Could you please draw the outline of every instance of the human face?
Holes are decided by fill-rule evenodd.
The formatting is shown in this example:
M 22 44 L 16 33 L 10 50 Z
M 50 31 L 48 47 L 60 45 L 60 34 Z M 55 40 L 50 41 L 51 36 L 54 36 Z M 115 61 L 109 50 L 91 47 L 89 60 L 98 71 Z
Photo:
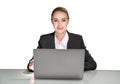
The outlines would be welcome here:
M 56 33 L 59 34 L 64 34 L 66 32 L 67 26 L 69 22 L 69 20 L 66 13 L 60 11 L 56 11 L 58 12 L 55 12 L 52 18 L 52 23 Z

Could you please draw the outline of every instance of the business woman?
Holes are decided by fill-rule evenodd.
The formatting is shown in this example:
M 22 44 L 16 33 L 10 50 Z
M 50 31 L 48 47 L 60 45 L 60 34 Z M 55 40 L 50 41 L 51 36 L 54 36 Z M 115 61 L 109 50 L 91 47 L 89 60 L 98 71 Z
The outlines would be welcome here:
M 83 39 L 81 35 L 74 34 L 69 32 L 68 30 L 67 32 L 67 26 L 69 22 L 69 16 L 68 12 L 65 8 L 61 7 L 59 7 L 55 8 L 52 12 L 51 17 L 51 22 L 55 30 L 53 33 L 46 34 L 41 36 L 39 41 L 38 43 L 38 47 L 36 48 L 40 49 L 38 48 L 51 49 L 85 49 L 85 65 L 84 69 L 85 71 L 88 70 L 95 70 L 97 66 L 96 62 L 95 61 L 92 57 L 88 50 L 86 49 Z M 27 67 L 29 71 L 34 71 L 34 58 L 32 58 L 29 62 Z

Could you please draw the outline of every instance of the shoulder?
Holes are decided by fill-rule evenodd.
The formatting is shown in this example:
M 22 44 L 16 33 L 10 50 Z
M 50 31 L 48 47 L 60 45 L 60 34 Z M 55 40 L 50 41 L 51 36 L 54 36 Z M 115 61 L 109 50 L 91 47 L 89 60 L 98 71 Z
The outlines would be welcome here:
M 73 33 L 68 32 L 68 33 L 70 37 L 71 38 L 82 39 L 82 35 Z
M 40 36 L 40 39 L 44 40 L 45 39 L 46 40 L 52 38 L 54 38 L 54 32 L 46 34 L 44 34 Z

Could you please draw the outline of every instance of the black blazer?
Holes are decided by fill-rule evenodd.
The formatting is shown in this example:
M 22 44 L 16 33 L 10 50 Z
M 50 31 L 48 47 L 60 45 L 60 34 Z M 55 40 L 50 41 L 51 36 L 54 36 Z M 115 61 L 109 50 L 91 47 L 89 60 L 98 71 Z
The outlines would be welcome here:
M 91 56 L 89 52 L 86 48 L 84 44 L 84 42 L 81 35 L 79 35 L 71 33 L 68 32 L 69 39 L 67 45 L 67 49 L 85 49 L 85 65 L 84 69 L 85 71 L 88 70 L 95 70 L 97 66 L 96 62 L 94 60 Z M 55 33 L 54 31 L 53 33 L 47 34 L 41 36 L 39 42 L 38 43 L 38 47 L 36 48 L 40 49 L 38 48 L 51 49 L 55 49 L 54 32 Z

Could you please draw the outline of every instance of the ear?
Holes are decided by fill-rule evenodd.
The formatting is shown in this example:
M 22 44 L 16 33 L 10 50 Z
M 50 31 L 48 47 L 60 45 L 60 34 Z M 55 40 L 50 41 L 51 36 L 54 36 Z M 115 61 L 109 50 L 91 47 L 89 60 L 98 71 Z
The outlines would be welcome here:
M 69 20 L 68 18 L 68 23 L 66 24 L 69 24 Z

